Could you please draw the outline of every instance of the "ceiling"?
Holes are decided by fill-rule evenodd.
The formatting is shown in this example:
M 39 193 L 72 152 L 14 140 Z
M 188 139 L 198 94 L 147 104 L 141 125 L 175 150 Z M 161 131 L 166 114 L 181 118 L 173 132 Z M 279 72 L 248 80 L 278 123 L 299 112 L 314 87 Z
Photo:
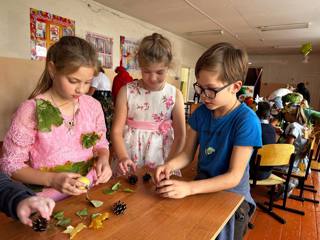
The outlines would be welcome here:
M 320 0 L 310 0 L 306 1 L 300 0 L 94 0 L 106 6 L 147 22 L 204 46 L 208 47 L 215 43 L 224 41 L 232 43 L 238 46 L 246 48 L 249 53 L 258 54 L 273 54 L 294 53 L 299 54 L 301 45 L 308 42 L 312 42 L 313 52 L 320 52 Z M 262 32 L 256 27 L 263 26 L 286 24 L 292 24 L 295 23 L 311 23 L 308 29 L 297 29 L 270 31 Z M 207 33 L 203 35 L 198 34 L 194 35 L 186 34 L 192 32 L 216 30 L 223 30 L 223 34 L 215 35 Z

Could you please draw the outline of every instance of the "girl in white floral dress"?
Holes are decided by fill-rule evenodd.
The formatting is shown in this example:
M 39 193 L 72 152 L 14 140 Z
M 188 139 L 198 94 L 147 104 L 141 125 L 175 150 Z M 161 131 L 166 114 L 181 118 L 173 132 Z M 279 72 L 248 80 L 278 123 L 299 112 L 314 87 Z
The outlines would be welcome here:
M 111 135 L 115 154 L 115 161 L 118 173 L 125 174 L 135 171 L 137 167 L 146 166 L 150 168 L 155 168 L 182 151 L 185 139 L 185 123 L 183 98 L 180 91 L 165 81 L 168 69 L 172 60 L 171 43 L 160 34 L 155 33 L 150 36 L 145 37 L 140 44 L 138 52 L 138 59 L 141 70 L 142 79 L 132 82 L 122 88 L 119 93 L 116 102 L 115 113 Z

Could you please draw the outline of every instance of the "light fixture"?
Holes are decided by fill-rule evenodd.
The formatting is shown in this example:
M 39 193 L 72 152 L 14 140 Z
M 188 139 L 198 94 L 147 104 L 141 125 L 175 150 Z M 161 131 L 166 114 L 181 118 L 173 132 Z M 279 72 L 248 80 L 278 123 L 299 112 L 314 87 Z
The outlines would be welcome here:
M 218 30 L 211 30 L 203 31 L 199 31 L 189 32 L 185 33 L 185 35 L 190 36 L 200 36 L 215 35 L 223 35 L 224 31 L 220 29 L 216 29 Z
M 263 26 L 259 26 L 256 28 L 263 32 L 266 31 L 273 31 L 284 30 L 301 29 L 308 28 L 310 27 L 310 23 L 308 22 L 306 23 L 297 23 L 285 24 L 275 25 Z

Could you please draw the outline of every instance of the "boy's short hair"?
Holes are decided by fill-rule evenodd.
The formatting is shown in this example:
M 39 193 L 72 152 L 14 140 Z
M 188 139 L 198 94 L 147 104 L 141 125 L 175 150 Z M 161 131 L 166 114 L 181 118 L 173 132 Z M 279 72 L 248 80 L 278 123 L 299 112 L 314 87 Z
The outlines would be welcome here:
M 258 104 L 258 108 L 256 112 L 256 113 L 260 120 L 261 119 L 268 119 L 270 118 L 271 108 L 270 104 L 268 102 L 264 101 L 265 102 L 259 102 Z
M 224 82 L 231 83 L 238 81 L 245 81 L 248 69 L 248 58 L 247 54 L 244 50 L 236 48 L 232 45 L 228 43 L 219 43 L 214 45 L 204 52 L 198 60 L 196 64 L 195 70 L 195 74 L 198 79 L 201 70 L 205 70 L 215 72 L 219 74 L 219 79 Z

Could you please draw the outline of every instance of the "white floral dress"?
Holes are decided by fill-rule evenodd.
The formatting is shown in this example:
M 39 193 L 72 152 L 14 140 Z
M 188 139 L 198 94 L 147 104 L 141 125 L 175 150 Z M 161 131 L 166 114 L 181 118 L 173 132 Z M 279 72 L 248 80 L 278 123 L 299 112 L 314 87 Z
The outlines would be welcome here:
M 166 83 L 163 89 L 159 91 L 152 91 L 146 90 L 139 85 L 139 81 L 135 81 L 127 84 L 127 101 L 128 111 L 127 120 L 124 133 L 124 140 L 129 157 L 136 163 L 138 167 L 146 166 L 150 168 L 154 168 L 159 165 L 163 164 L 168 156 L 174 137 L 172 125 L 172 112 L 176 98 L 176 88 L 170 84 Z

